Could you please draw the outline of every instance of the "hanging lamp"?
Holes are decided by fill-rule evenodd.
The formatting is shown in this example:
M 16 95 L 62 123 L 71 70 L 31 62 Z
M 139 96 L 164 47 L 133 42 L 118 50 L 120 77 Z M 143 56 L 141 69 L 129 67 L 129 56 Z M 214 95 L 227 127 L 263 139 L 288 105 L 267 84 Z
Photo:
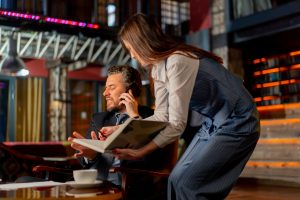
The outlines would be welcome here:
M 0 73 L 5 75 L 12 76 L 25 76 L 29 75 L 29 71 L 26 66 L 24 62 L 18 55 L 16 47 L 17 42 L 16 41 L 13 37 L 13 33 L 9 36 L 8 41 L 8 54 L 5 56 L 3 58 L 0 63 Z

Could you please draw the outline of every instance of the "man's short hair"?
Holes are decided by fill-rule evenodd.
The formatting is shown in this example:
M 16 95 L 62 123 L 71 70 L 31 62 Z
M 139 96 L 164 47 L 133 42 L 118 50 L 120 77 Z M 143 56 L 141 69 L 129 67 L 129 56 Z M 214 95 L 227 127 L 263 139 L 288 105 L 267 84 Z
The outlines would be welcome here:
M 113 66 L 108 69 L 108 76 L 115 74 L 122 74 L 126 88 L 126 90 L 127 90 L 131 89 L 133 96 L 136 98 L 140 96 L 141 92 L 142 85 L 141 80 L 140 74 L 137 70 L 130 66 L 126 65 L 121 65 L 117 66 Z

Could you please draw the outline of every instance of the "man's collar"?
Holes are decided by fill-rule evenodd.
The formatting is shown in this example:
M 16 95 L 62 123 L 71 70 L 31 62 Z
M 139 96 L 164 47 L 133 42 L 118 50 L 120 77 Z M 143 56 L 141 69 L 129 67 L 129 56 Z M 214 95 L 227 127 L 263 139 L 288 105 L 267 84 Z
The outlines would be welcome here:
M 117 118 L 117 123 L 115 124 L 121 124 L 125 122 L 129 117 L 130 116 L 126 113 L 120 113 L 116 112 L 115 114 L 116 120 Z

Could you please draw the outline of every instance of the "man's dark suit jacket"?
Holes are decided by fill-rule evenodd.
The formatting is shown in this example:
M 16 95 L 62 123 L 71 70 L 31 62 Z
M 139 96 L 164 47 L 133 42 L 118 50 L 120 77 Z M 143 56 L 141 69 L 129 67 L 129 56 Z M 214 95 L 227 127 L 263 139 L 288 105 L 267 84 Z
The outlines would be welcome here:
M 98 153 L 95 159 L 86 163 L 85 159 L 83 157 L 79 158 L 79 161 L 84 168 L 94 168 L 98 170 L 98 178 L 106 180 L 108 175 L 109 168 L 111 167 L 113 161 L 113 157 L 111 155 Z M 116 118 L 115 116 L 116 112 L 111 112 L 107 111 L 109 112 L 101 112 L 93 114 L 91 122 L 86 135 L 86 138 L 91 139 L 91 131 L 93 131 L 97 132 L 96 128 L 95 130 L 95 124 L 99 130 L 103 127 L 108 126 L 112 126 L 116 125 Z M 142 118 L 146 118 L 150 116 L 154 113 L 153 109 L 150 108 L 145 106 L 139 106 L 138 109 L 139 113 Z

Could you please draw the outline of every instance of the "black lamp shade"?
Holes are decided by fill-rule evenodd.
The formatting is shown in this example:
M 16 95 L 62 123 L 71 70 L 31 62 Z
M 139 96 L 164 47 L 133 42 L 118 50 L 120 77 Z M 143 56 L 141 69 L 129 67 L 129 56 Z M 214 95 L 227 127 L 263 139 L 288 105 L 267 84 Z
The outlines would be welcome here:
M 17 53 L 16 50 L 16 41 L 11 37 L 9 38 L 8 55 L 4 57 L 2 61 L 0 63 L 0 73 L 7 75 L 14 76 L 25 76 L 29 74 L 29 72 L 23 60 L 19 58 Z

